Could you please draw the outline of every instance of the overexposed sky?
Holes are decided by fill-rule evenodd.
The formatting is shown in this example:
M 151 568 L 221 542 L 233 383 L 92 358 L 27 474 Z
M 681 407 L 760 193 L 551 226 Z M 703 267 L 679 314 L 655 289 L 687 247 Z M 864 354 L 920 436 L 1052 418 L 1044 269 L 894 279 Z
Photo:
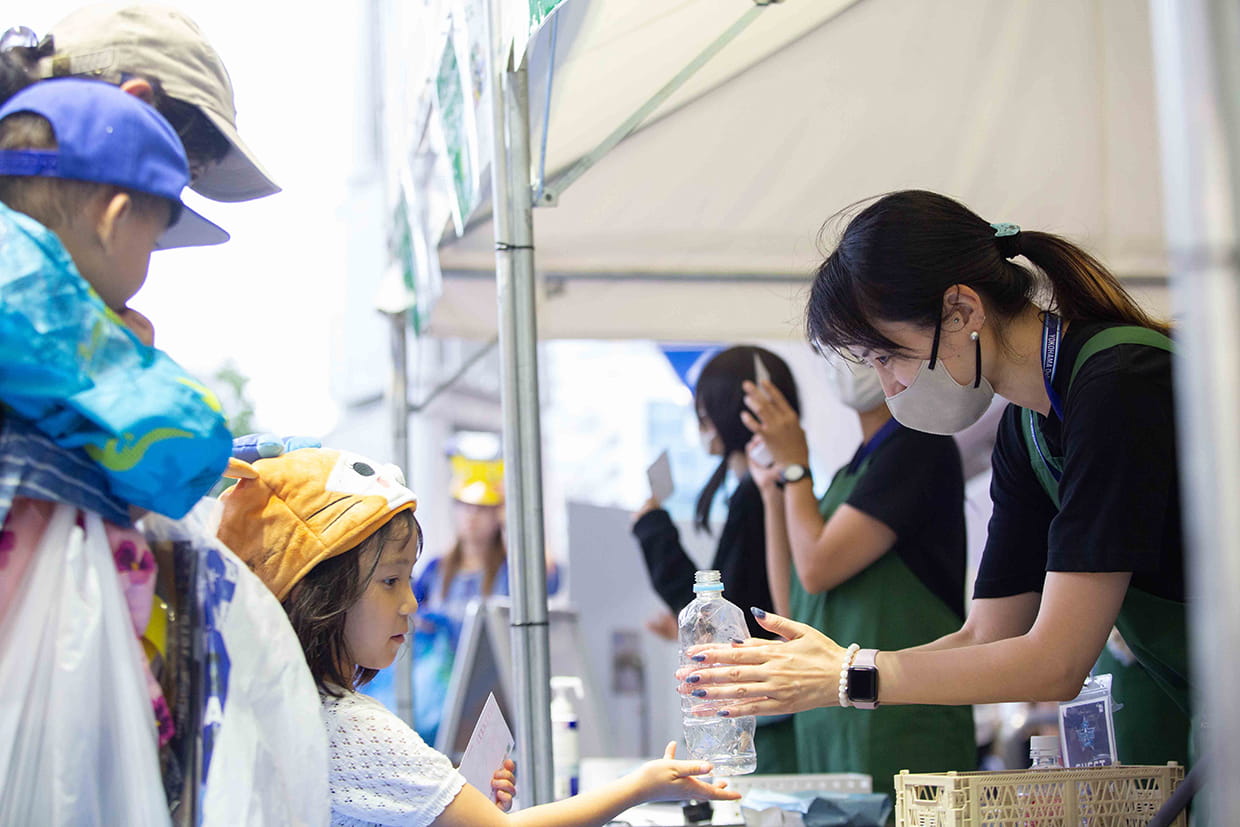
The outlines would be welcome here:
M 286 433 L 325 434 L 337 421 L 329 386 L 331 339 L 346 290 L 346 244 L 345 197 L 354 167 L 355 98 L 362 5 L 224 0 L 174 0 L 164 3 L 181 9 L 198 23 L 227 66 L 234 85 L 240 133 L 284 191 L 267 199 L 237 204 L 216 203 L 188 194 L 187 203 L 229 231 L 233 239 L 221 246 L 155 252 L 147 284 L 131 304 L 154 320 L 157 346 L 204 379 L 228 359 L 252 379 L 249 388 L 261 426 Z M 62 0 L 12 0 L 5 4 L 3 26 L 27 25 L 42 37 L 56 21 L 85 3 Z

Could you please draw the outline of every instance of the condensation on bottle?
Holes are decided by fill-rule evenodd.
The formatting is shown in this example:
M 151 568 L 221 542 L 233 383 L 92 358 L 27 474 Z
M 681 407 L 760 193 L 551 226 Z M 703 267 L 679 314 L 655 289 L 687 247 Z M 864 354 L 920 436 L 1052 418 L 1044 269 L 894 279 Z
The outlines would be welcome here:
M 755 721 L 753 716 L 721 717 L 717 713 L 734 705 L 735 701 L 715 701 L 682 694 L 681 699 L 684 735 L 690 759 L 711 762 L 714 776 L 726 776 L 752 773 L 756 768 L 756 751 L 754 743 Z M 681 611 L 678 620 L 681 665 L 691 664 L 687 649 L 700 644 L 724 644 L 749 637 L 743 610 L 724 598 L 720 572 L 716 570 L 696 571 L 694 587 L 695 599 Z M 700 717 L 692 713 L 696 710 L 710 711 L 710 715 Z

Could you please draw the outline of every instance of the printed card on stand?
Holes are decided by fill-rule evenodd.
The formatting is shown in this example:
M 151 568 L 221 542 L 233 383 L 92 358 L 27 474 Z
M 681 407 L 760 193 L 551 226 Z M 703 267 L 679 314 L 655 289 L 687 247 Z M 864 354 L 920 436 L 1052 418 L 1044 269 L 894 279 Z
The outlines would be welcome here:
M 1061 749 L 1065 768 L 1109 766 L 1118 762 L 1114 730 L 1114 706 L 1111 691 L 1111 674 L 1090 677 L 1082 691 L 1073 701 L 1059 703 L 1059 722 Z

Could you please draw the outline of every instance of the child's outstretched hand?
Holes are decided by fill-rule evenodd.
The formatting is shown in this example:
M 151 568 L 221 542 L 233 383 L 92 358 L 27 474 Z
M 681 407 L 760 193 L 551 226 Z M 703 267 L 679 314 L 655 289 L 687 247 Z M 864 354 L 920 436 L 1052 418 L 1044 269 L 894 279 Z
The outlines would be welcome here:
M 500 769 L 496 770 L 491 781 L 492 798 L 497 807 L 503 812 L 508 812 L 512 805 L 513 799 L 516 793 L 515 776 L 515 763 L 510 759 L 505 759 Z
M 709 762 L 675 760 L 676 742 L 668 743 L 663 759 L 648 762 L 633 773 L 644 801 L 704 799 L 717 800 L 736 800 L 742 798 L 741 793 L 726 789 L 726 781 L 717 781 L 712 784 L 694 776 L 707 775 L 713 768 Z

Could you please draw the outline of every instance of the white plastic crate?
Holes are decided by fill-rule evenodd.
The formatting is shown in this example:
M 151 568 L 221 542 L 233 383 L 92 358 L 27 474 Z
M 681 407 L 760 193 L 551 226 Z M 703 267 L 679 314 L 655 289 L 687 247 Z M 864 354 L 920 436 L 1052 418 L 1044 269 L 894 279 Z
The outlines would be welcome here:
M 897 827 L 1076 827 L 1144 827 L 1184 778 L 1184 768 L 1172 762 L 1165 766 L 1119 766 L 1081 769 L 1021 770 L 998 772 L 951 772 L 939 774 L 915 774 L 904 771 L 895 777 L 896 800 L 895 809 Z M 1185 820 L 1182 814 L 1174 825 L 1185 827 Z

